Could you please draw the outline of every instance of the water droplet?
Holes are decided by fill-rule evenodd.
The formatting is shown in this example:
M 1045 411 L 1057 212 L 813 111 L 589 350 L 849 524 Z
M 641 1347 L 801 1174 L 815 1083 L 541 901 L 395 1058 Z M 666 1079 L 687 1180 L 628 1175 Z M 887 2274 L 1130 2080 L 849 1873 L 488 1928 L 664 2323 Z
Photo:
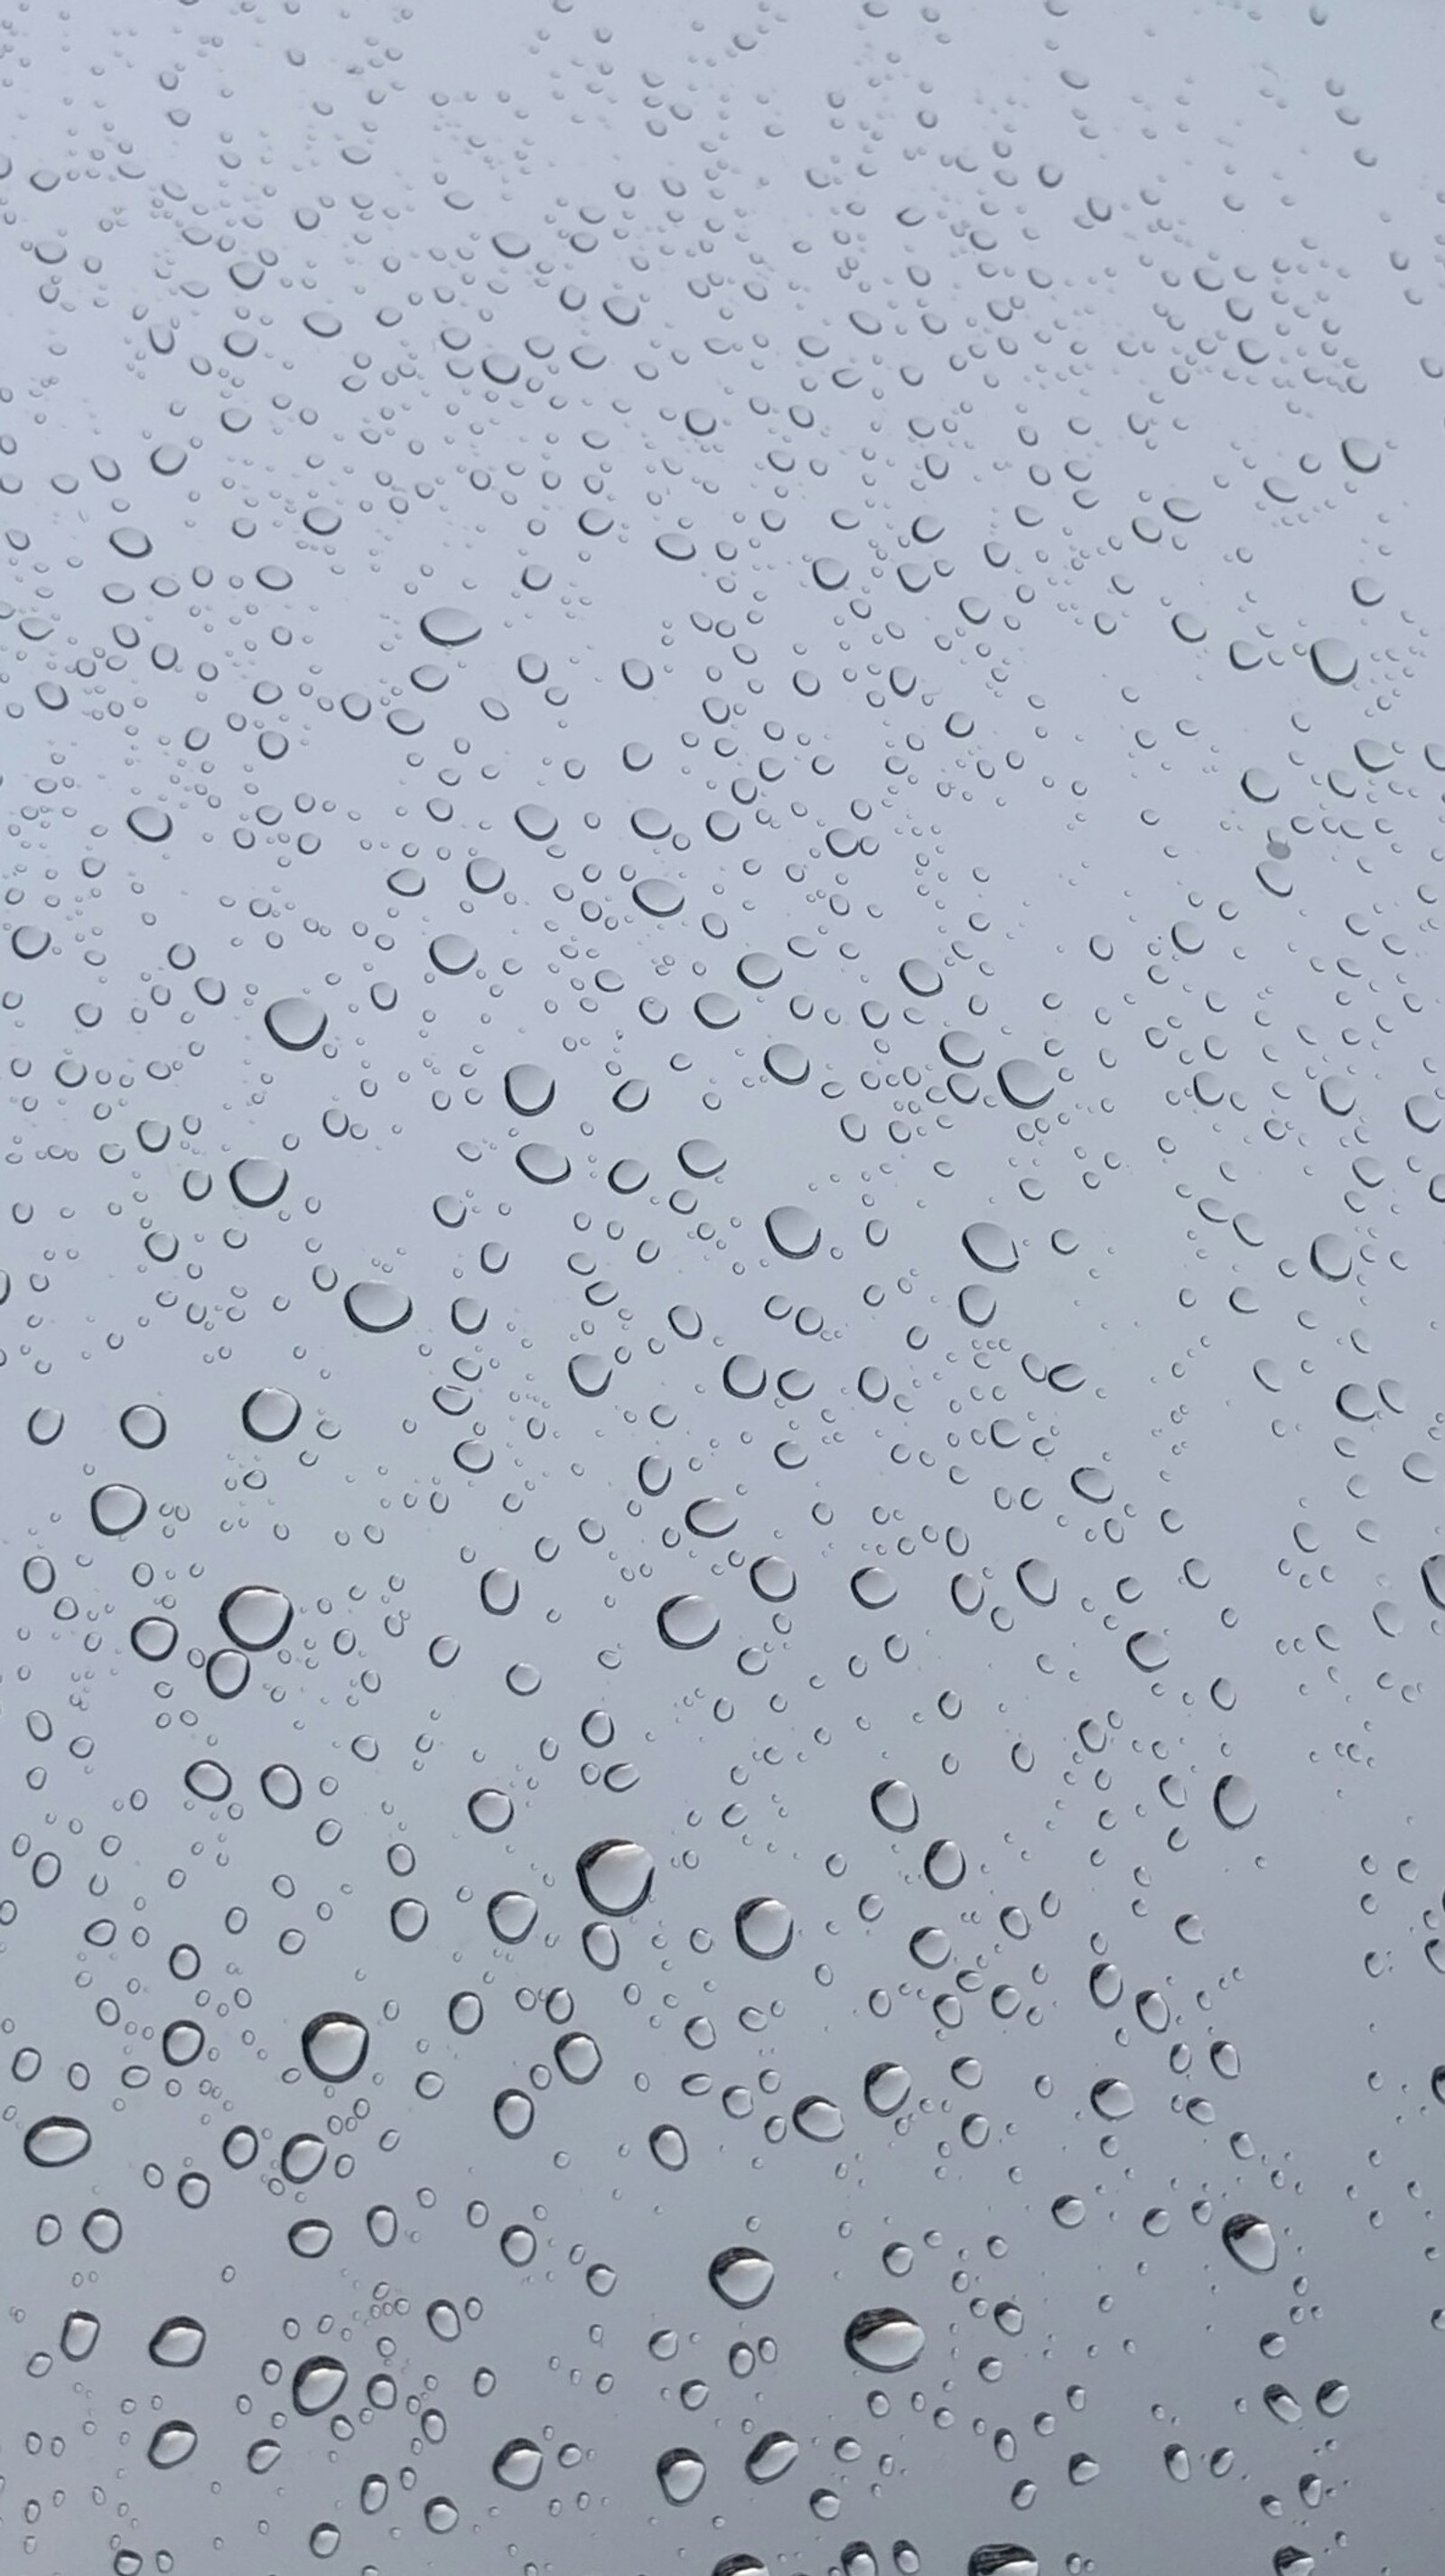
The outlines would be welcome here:
M 1220 1777 L 1214 1792 L 1214 1808 L 1219 1821 L 1226 1826 L 1237 1830 L 1249 1825 L 1257 1812 L 1257 1803 L 1252 1787 L 1241 1775 L 1230 1773 Z
M 523 1063 L 512 1066 L 504 1077 L 505 1094 L 509 1105 L 515 1113 L 529 1117 L 541 1114 L 551 1105 L 555 1095 L 555 1084 L 552 1077 L 542 1068 L 533 1064 Z
M 990 1220 L 977 1220 L 964 1228 L 963 1244 L 971 1259 L 983 1270 L 993 1273 L 1012 1272 L 1018 1265 L 1018 1250 L 1012 1239 L 1002 1227 Z
M 346 2082 L 361 2070 L 369 2050 L 369 2031 L 359 2019 L 346 2013 L 331 2012 L 316 2015 L 303 2032 L 302 2047 L 305 2060 L 313 2075 L 327 2082 Z
M 189 2367 L 199 2360 L 206 2342 L 206 2330 L 196 2319 L 178 2315 L 170 2318 L 157 2328 L 149 2341 L 150 2358 L 159 2365 L 167 2367 Z
M 325 1033 L 328 1024 L 326 1012 L 316 1002 L 300 997 L 286 997 L 273 1002 L 265 1012 L 265 1024 L 273 1040 L 286 1051 L 305 1051 L 315 1046 Z
M 750 1900 L 739 1908 L 735 1917 L 736 1936 L 741 1947 L 750 1956 L 759 1960 L 770 1961 L 781 1957 L 791 1945 L 794 1931 L 793 1917 L 789 1909 L 779 1898 L 761 1896 Z
M 664 2495 L 670 2503 L 680 2506 L 689 2503 L 701 2491 L 706 2479 L 705 2464 L 699 2455 L 685 2448 L 675 2448 L 661 2454 L 656 2465 L 656 2474 Z
M 365 1332 L 377 1334 L 393 1331 L 408 1321 L 412 1312 L 411 1300 L 401 1289 L 389 1282 L 372 1279 L 358 1282 L 347 1290 L 344 1300 L 345 1310 L 353 1324 Z
M 457 648 L 474 641 L 481 633 L 481 622 L 470 612 L 459 607 L 439 606 L 426 611 L 419 620 L 421 633 L 428 642 L 439 648 Z
M 1261 2274 L 1273 2271 L 1277 2260 L 1277 2247 L 1272 2231 L 1265 2220 L 1249 2214 L 1239 2214 L 1226 2219 L 1222 2232 L 1224 2245 L 1236 2263 L 1248 2271 Z
M 774 2283 L 775 2271 L 770 2259 L 754 2248 L 733 2246 L 715 2255 L 710 2264 L 708 2276 L 712 2288 L 730 2307 L 741 2310 L 754 2308 L 766 2298 Z
M 284 1390 L 266 1385 L 255 1390 L 246 1398 L 242 1408 L 242 1419 L 245 1430 L 254 1438 L 268 1442 L 282 1441 L 293 1432 L 300 1419 L 301 1407 L 297 1397 Z
M 850 2357 L 874 2372 L 889 2373 L 909 2367 L 920 2357 L 926 2343 L 923 2329 L 906 2312 L 894 2307 L 868 2308 L 856 2314 L 847 2327 L 844 2340 Z
M 238 1201 L 249 1208 L 263 1209 L 275 1204 L 285 1192 L 289 1177 L 285 1167 L 267 1158 L 252 1156 L 243 1158 L 233 1165 L 230 1174 L 231 1187 Z
M 1000 1064 L 998 1076 L 1000 1087 L 1011 1105 L 1030 1111 L 1041 1107 L 1052 1097 L 1054 1086 L 1051 1076 L 1029 1058 L 1015 1058 Z
M 788 1259 L 799 1260 L 806 1258 L 816 1251 L 821 1239 L 821 1230 L 816 1221 L 797 1206 L 783 1205 L 770 1210 L 765 1222 L 768 1238 L 776 1251 Z
M 312 2416 L 327 2412 L 339 2402 L 347 2387 L 348 2373 L 344 2364 L 330 2356 L 316 2355 L 300 2364 L 293 2375 L 292 2396 L 295 2411 L 304 2416 Z
M 161 2469 L 169 2469 L 179 2465 L 191 2456 L 197 2446 L 198 2437 L 194 2428 L 184 2421 L 174 2420 L 159 2426 L 151 2437 L 147 2455 L 151 2464 Z
M 658 1613 L 658 1628 L 665 1642 L 678 1649 L 696 1649 L 709 1643 L 717 1634 L 721 1624 L 720 1615 L 712 1603 L 695 1594 L 679 1594 L 666 1601 Z
M 220 1623 L 234 1644 L 250 1653 L 262 1652 L 278 1644 L 289 1628 L 293 1615 L 293 1605 L 284 1593 L 271 1586 L 251 1585 L 232 1590 L 221 1606 Z
M 63 2115 L 55 2115 L 36 2122 L 27 2132 L 24 2143 L 25 2154 L 34 2165 L 45 2167 L 62 2167 L 73 2163 L 86 2156 L 92 2143 L 90 2129 L 79 2119 Z
M 91 1498 L 91 1517 L 97 1532 L 109 1538 L 124 1535 L 139 1524 L 146 1514 L 146 1500 L 134 1486 L 122 1483 L 111 1483 L 98 1488 Z
M 1350 646 L 1333 637 L 1316 640 L 1310 647 L 1310 660 L 1316 674 L 1322 681 L 1335 686 L 1345 685 L 1355 678 L 1358 668 L 1357 657 Z
M 652 1856 L 641 1843 L 615 1838 L 593 1844 L 578 1858 L 577 1872 L 581 1888 L 589 1903 L 600 1913 L 616 1918 L 637 1912 L 651 1892 L 655 1866 Z
M 494 2457 L 493 2474 L 498 2483 L 513 2490 L 526 2490 L 536 2485 L 541 2475 L 544 2455 L 536 2443 L 524 2437 L 518 2437 L 505 2444 Z

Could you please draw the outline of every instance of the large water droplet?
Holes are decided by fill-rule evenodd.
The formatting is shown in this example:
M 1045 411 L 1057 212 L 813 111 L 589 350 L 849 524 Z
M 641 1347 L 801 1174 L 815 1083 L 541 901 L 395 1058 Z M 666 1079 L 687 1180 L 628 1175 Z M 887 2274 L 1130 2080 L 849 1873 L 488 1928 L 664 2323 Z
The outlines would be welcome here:
M 184 2421 L 174 2420 L 159 2426 L 151 2437 L 147 2455 L 151 2464 L 162 2469 L 169 2469 L 179 2465 L 191 2456 L 197 2446 L 198 2437 L 194 2427 Z
M 774 2266 L 766 2256 L 754 2248 L 734 2245 L 715 2255 L 709 2266 L 709 2281 L 716 2293 L 730 2306 L 740 2311 L 758 2306 L 767 2296 L 775 2279 Z
M 265 1026 L 276 1043 L 288 1051 L 306 1051 L 318 1043 L 327 1028 L 327 1015 L 320 1005 L 305 997 L 286 997 L 273 1002 L 265 1012 Z
M 386 1281 L 371 1279 L 356 1283 L 345 1293 L 344 1306 L 350 1320 L 361 1330 L 375 1334 L 393 1331 L 408 1321 L 412 1311 L 411 1299 L 398 1287 Z
M 791 1910 L 777 1897 L 761 1896 L 750 1900 L 739 1908 L 735 1917 L 735 1928 L 739 1944 L 748 1955 L 759 1960 L 770 1961 L 781 1957 L 791 1945 L 794 1929 Z
M 851 2358 L 873 2371 L 887 2374 L 912 2366 L 924 2349 L 925 2337 L 922 2327 L 903 2310 L 889 2306 L 861 2310 L 850 2322 L 845 2333 L 845 2346 Z
M 663 1640 L 674 1648 L 691 1650 L 704 1646 L 717 1635 L 720 1625 L 720 1615 L 713 1604 L 700 1596 L 692 1594 L 680 1594 L 668 1599 L 658 1612 L 658 1627 Z
M 237 1588 L 226 1597 L 220 1610 L 220 1623 L 234 1644 L 250 1653 L 261 1652 L 276 1645 L 286 1634 L 293 1616 L 293 1606 L 286 1594 L 273 1586 L 251 1585 Z
M 706 2479 L 706 2464 L 696 2452 L 683 2448 L 675 2448 L 661 2454 L 656 2465 L 656 2474 L 664 2495 L 670 2503 L 681 2506 L 690 2502 L 701 2491 Z
M 315 2076 L 327 2082 L 345 2082 L 359 2072 L 369 2051 L 369 2033 L 364 2023 L 355 2016 L 341 2012 L 319 2013 L 308 2023 L 302 2037 L 302 2048 L 307 2065 Z
M 627 1916 L 638 1910 L 651 1892 L 655 1866 L 652 1856 L 642 1844 L 622 1838 L 593 1843 L 579 1858 L 576 1871 L 584 1894 L 599 1913 L 615 1917 Z
M 980 1268 L 990 1273 L 1007 1273 L 1017 1268 L 1018 1256 L 1016 1244 L 1003 1228 L 991 1220 L 977 1220 L 965 1227 L 962 1239 L 965 1250 Z
M 540 2477 L 543 2465 L 543 2453 L 536 2443 L 523 2436 L 507 2442 L 495 2456 L 493 2463 L 493 2475 L 500 2484 L 515 2490 L 524 2490 L 535 2486 Z
M 307 2416 L 318 2415 L 329 2410 L 338 2403 L 346 2388 L 348 2375 L 345 2365 L 333 2357 L 318 2354 L 301 2363 L 293 2374 L 292 2389 L 293 2405 L 298 2413 Z
M 1256 1814 L 1257 1804 L 1254 1792 L 1248 1781 L 1239 1774 L 1229 1773 L 1219 1778 L 1214 1793 L 1214 1808 L 1219 1821 L 1227 1827 L 1237 1830 L 1247 1826 Z
M 55 2115 L 36 2122 L 27 2132 L 24 2142 L 25 2154 L 34 2165 L 45 2167 L 61 2167 L 74 2163 L 86 2155 L 92 2143 L 90 2129 L 79 2119 L 63 2115 Z
M 816 1221 L 801 1208 L 791 1205 L 782 1205 L 772 1209 L 765 1220 L 767 1235 L 774 1249 L 788 1259 L 799 1260 L 806 1258 L 816 1251 L 821 1239 L 821 1230 Z
M 93 1524 L 100 1534 L 112 1537 L 125 1535 L 143 1519 L 147 1508 L 144 1496 L 132 1485 L 117 1482 L 103 1485 L 92 1495 L 90 1508 Z
M 425 612 L 419 621 L 421 633 L 428 642 L 439 648 L 457 648 L 474 641 L 481 633 L 481 622 L 468 610 L 452 606 L 437 606 Z
M 1227 2251 L 1242 2268 L 1257 2274 L 1271 2273 L 1277 2263 L 1277 2247 L 1272 2231 L 1264 2219 L 1245 2213 L 1232 2216 L 1225 2221 L 1222 2232 L 1223 2241 Z

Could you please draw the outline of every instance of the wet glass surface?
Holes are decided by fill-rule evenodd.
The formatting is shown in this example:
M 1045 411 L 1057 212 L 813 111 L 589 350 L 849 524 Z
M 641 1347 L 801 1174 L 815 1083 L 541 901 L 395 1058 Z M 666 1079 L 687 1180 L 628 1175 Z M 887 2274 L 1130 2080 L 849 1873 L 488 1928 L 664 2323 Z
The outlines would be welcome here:
M 1438 2556 L 1439 2160 L 1445 2145 L 1442 1404 L 1442 382 L 1441 19 L 1403 0 L 1162 7 L 1124 0 L 618 9 L 164 4 L 127 19 L 34 10 L 11 21 L 4 81 L 3 1005 L 9 1100 L 0 1344 L 7 1476 L 3 1677 L 4 2564 L 50 2576 L 290 2576 L 317 2559 L 355 2576 L 1129 2576 L 1155 2569 L 1411 2576 Z

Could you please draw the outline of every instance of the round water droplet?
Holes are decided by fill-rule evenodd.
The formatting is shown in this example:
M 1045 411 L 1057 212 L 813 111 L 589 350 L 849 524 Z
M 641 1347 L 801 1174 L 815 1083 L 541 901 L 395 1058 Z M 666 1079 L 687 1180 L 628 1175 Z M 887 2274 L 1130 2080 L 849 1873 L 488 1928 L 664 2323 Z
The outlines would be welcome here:
M 1168 1651 L 1162 1638 L 1155 1631 L 1141 1630 L 1131 1635 L 1126 1644 L 1126 1652 L 1130 1660 L 1140 1671 L 1150 1674 L 1160 1671 L 1169 1663 Z
M 979 1219 L 964 1228 L 963 1244 L 971 1259 L 983 1270 L 993 1273 L 1005 1273 L 1014 1270 L 1018 1263 L 1018 1248 L 1005 1230 L 993 1221 Z
M 188 2367 L 198 2361 L 205 2346 L 206 2334 L 204 2327 L 194 2318 L 178 2315 L 170 2318 L 157 2328 L 149 2341 L 150 2358 L 159 2365 L 167 2367 Z
M 137 1526 L 144 1517 L 147 1509 L 145 1499 L 135 1487 L 124 1483 L 110 1483 L 98 1488 L 91 1498 L 91 1517 L 97 1531 L 104 1536 L 114 1537 L 124 1535 Z
M 862 1607 L 872 1610 L 888 1607 L 896 1598 L 897 1588 L 892 1577 L 884 1567 L 872 1563 L 856 1570 L 850 1580 L 850 1587 L 853 1597 Z
M 1236 2263 L 1248 2271 L 1259 2274 L 1271 2272 L 1277 2263 L 1277 2247 L 1272 2231 L 1264 2219 L 1248 2214 L 1237 2214 L 1226 2220 L 1222 2232 L 1223 2244 Z
M 656 2475 L 664 2495 L 670 2503 L 681 2506 L 690 2502 L 701 2491 L 706 2479 L 705 2464 L 699 2455 L 685 2448 L 675 2448 L 661 2454 L 656 2465 Z
M 27 2132 L 24 2142 L 25 2154 L 33 2164 L 43 2167 L 62 2167 L 78 2161 L 86 2155 L 92 2143 L 91 2134 L 86 2124 L 74 2117 L 55 2115 L 36 2122 Z
M 775 2280 L 775 2269 L 770 2260 L 756 2248 L 734 2245 L 715 2255 L 709 2266 L 708 2278 L 714 2291 L 733 2309 L 746 2310 L 758 2306 L 769 2294 Z
M 639 1843 L 619 1838 L 595 1843 L 582 1853 L 575 1867 L 584 1896 L 600 1914 L 621 1918 L 638 1911 L 651 1892 L 655 1866 L 652 1855 Z
M 538 1910 L 535 1900 L 522 1891 L 509 1890 L 498 1893 L 488 1902 L 488 1916 L 495 1936 L 508 1944 L 516 1945 L 526 1939 L 535 1924 Z
M 275 1204 L 287 1190 L 288 1174 L 285 1167 L 267 1158 L 254 1156 L 243 1158 L 232 1167 L 230 1174 L 231 1187 L 238 1201 L 249 1208 L 262 1209 Z
M 1333 637 L 1315 640 L 1310 649 L 1310 661 L 1317 676 L 1329 685 L 1339 686 L 1347 684 L 1355 678 L 1358 668 L 1357 656 L 1349 645 Z
M 843 2115 L 838 2105 L 826 2096 L 813 2094 L 802 2097 L 794 2108 L 793 2123 L 801 2135 L 816 2142 L 833 2142 L 842 2136 L 844 2127 Z
M 1319 1277 L 1337 1283 L 1348 1277 L 1352 1266 L 1352 1255 L 1348 1245 L 1339 1234 L 1327 1232 L 1316 1236 L 1311 1246 L 1310 1258 L 1312 1267 Z
M 293 2374 L 292 2397 L 296 2411 L 305 2416 L 315 2416 L 328 2411 L 338 2403 L 347 2385 L 348 2373 L 344 2364 L 330 2356 L 316 2355 L 301 2363 Z
M 557 1146 L 541 1141 L 521 1146 L 516 1157 L 517 1165 L 525 1177 L 540 1185 L 555 1186 L 570 1178 L 571 1165 L 567 1157 Z
M 1091 2103 L 1097 2115 L 1106 2121 L 1119 2121 L 1131 2115 L 1134 2109 L 1134 2099 L 1130 2087 L 1119 2078 L 1099 2080 L 1091 2089 Z
M 234 1644 L 250 1653 L 260 1652 L 275 1646 L 286 1634 L 293 1616 L 293 1606 L 286 1594 L 272 1586 L 252 1585 L 237 1588 L 228 1595 L 221 1606 L 220 1623 Z
M 375 1334 L 393 1331 L 408 1321 L 412 1312 L 411 1300 L 400 1288 L 386 1281 L 372 1279 L 356 1283 L 346 1291 L 344 1301 L 345 1311 L 352 1322 L 361 1330 Z
M 159 1446 L 165 1438 L 167 1427 L 164 1415 L 154 1406 L 141 1404 L 129 1407 L 121 1414 L 120 1427 L 123 1435 L 132 1446 L 148 1450 Z
M 151 2464 L 162 2469 L 173 2468 L 188 2459 L 196 2449 L 198 2437 L 194 2428 L 184 2421 L 175 2420 L 162 2424 L 152 2435 L 148 2448 L 147 2456 Z
M 252 1437 L 269 1442 L 279 1441 L 289 1436 L 299 1422 L 301 1409 L 298 1399 L 287 1391 L 273 1387 L 260 1387 L 246 1398 L 242 1408 L 243 1426 Z
M 163 810 L 153 806 L 142 806 L 134 809 L 127 816 L 128 827 L 137 838 L 146 843 L 157 844 L 167 840 L 172 830 L 171 818 Z
M 769 1962 L 780 1957 L 791 1947 L 794 1929 L 792 1911 L 778 1898 L 761 1896 L 750 1900 L 739 1908 L 735 1917 L 736 1936 L 740 1946 L 750 1957 Z
M 924 2349 L 925 2337 L 922 2327 L 901 2309 L 890 2307 L 868 2308 L 855 2315 L 845 2331 L 845 2347 L 851 2358 L 875 2372 L 888 2373 L 901 2370 L 915 2363 Z
M 681 912 L 684 905 L 683 890 L 671 881 L 663 878 L 650 878 L 639 882 L 633 889 L 633 900 L 642 911 L 656 918 L 670 918 Z
M 536 2485 L 541 2475 L 543 2464 L 543 2453 L 536 2443 L 523 2436 L 507 2442 L 493 2460 L 493 2475 L 500 2484 L 513 2490 L 526 2490 Z
M 911 2080 L 905 2068 L 892 2061 L 882 2061 L 872 2067 L 865 2078 L 864 2095 L 868 2108 L 880 2117 L 893 2117 L 902 2109 L 911 2092 Z
M 747 2476 L 756 2484 L 770 2483 L 785 2474 L 799 2457 L 800 2445 L 794 2437 L 782 2431 L 773 2431 L 759 2439 L 747 2455 L 744 2465 Z
M 913 1831 L 918 1821 L 918 1806 L 916 1797 L 908 1783 L 900 1779 L 890 1779 L 878 1782 L 871 1794 L 871 1806 L 877 1821 L 891 1831 L 900 1833 Z
M 358 2073 L 365 2062 L 369 2048 L 369 2033 L 364 2023 L 350 2013 L 330 2012 L 316 2015 L 303 2031 L 302 2048 L 306 2063 L 313 2074 L 325 2082 L 345 2082 Z
M 306 1051 L 318 1043 L 328 1027 L 327 1015 L 320 1005 L 305 997 L 285 997 L 272 1003 L 265 1012 L 265 1025 L 273 1040 L 286 1051 Z
M 765 1220 L 767 1235 L 775 1250 L 788 1259 L 801 1260 L 816 1252 L 821 1239 L 821 1230 L 817 1222 L 802 1209 L 791 1205 L 782 1205 L 772 1209 Z
M 1257 1804 L 1254 1792 L 1248 1781 L 1241 1775 L 1230 1773 L 1220 1777 L 1214 1792 L 1214 1809 L 1220 1822 L 1231 1829 L 1242 1829 L 1252 1821 L 1257 1811 Z
M 1041 1107 L 1051 1098 L 1054 1088 L 1053 1078 L 1031 1059 L 1015 1058 L 1000 1064 L 998 1075 L 1000 1087 L 1008 1101 L 1020 1109 L 1031 1110 Z
M 522 1063 L 511 1066 L 504 1078 L 505 1094 L 509 1105 L 515 1113 L 529 1117 L 541 1114 L 550 1106 L 555 1096 L 555 1084 L 551 1075 L 535 1064 Z
M 429 643 L 440 648 L 457 648 L 474 641 L 481 633 L 481 622 L 469 611 L 458 607 L 438 606 L 426 611 L 419 620 L 421 633 Z
M 716 1636 L 721 1624 L 720 1615 L 712 1603 L 695 1594 L 680 1594 L 669 1599 L 658 1612 L 658 1629 L 664 1641 L 674 1648 L 689 1650 L 704 1646 Z
M 558 828 L 557 818 L 551 810 L 534 801 L 517 806 L 515 820 L 518 827 L 526 837 L 535 842 L 543 842 L 554 836 Z

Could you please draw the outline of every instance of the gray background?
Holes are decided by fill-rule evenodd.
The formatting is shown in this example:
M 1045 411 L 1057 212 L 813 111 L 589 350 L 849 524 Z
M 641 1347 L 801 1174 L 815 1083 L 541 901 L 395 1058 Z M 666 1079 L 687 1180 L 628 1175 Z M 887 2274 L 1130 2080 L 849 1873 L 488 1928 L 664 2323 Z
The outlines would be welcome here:
M 1421 2569 L 1438 2553 L 1440 2023 L 1439 1494 L 1441 699 L 1441 20 L 1425 5 L 1004 5 L 470 10 L 199 5 L 17 16 L 6 41 L 1 427 L 6 1153 L 3 2017 L 7 2274 L 0 2432 L 6 2562 L 49 2576 L 525 2569 L 951 2575 L 1005 2542 L 1022 2570 Z M 654 1876 L 608 1967 L 575 1864 L 609 1837 L 645 1845 Z M 849 2355 L 849 2320 L 884 2305 L 922 2327 L 919 2358 L 883 2377 Z M 228 1668 L 222 1604 L 258 1584 L 286 1595 L 285 1637 Z M 327 2087 L 301 2048 L 319 2013 L 365 2023 L 365 2066 Z M 743 2244 L 775 2267 L 765 2303 L 735 2314 L 708 2265 Z M 735 1919 L 758 1896 L 791 1910 L 787 1951 L 750 1956 Z M 333 2409 L 299 2413 L 292 2374 L 322 2354 L 349 2374 Z M 295 1397 L 290 1437 L 255 1438 L 243 1408 L 265 1386 Z M 655 2463 L 684 2446 L 707 2463 L 695 2501 L 667 2502 Z M 1224 2227 L 1265 2220 L 1275 2269 L 1242 2269 Z M 361 1330 L 346 1292 L 382 1281 L 404 1320 Z M 176 2315 L 206 2329 L 189 2368 L 150 2355 Z M 266 1014 L 299 998 L 325 1034 L 288 1047 Z M 705 1644 L 671 1647 L 665 1605 L 693 1594 Z M 896 2117 L 864 2098 L 882 2060 L 911 2080 Z M 85 2123 L 84 2157 L 37 2164 L 56 2120 Z M 538 1909 L 520 1946 L 488 1914 L 511 1890 Z M 798 2456 L 768 2485 L 745 2462 L 776 2431 Z M 558 2068 L 568 2031 L 601 2049 L 590 2084 Z M 524 2493 L 492 2467 L 520 2439 L 541 2457 Z M 981 1268 L 964 1237 L 1001 1227 L 1015 1265 Z M 912 1791 L 912 1831 L 874 1812 L 885 1781 Z M 821 2094 L 842 2134 L 808 2137 L 794 2107 Z M 511 1799 L 504 1832 L 470 1821 L 478 1788 Z M 929 1884 L 939 1838 L 966 1857 L 960 1886 Z M 524 2139 L 494 2117 L 509 2088 L 533 2099 Z

